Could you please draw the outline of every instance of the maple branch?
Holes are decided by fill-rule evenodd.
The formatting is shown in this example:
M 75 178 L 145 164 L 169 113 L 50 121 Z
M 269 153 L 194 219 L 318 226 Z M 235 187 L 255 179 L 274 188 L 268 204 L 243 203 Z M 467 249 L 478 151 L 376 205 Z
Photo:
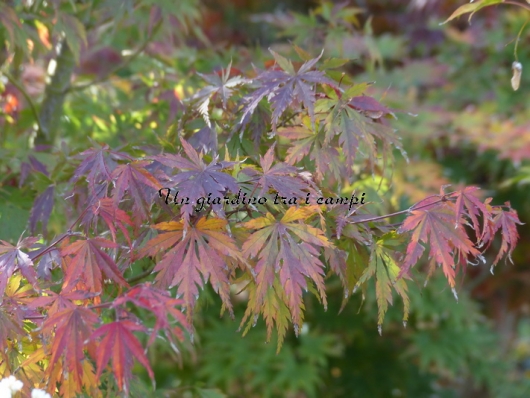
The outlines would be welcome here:
M 61 43 L 61 49 L 56 59 L 56 67 L 50 83 L 46 85 L 43 102 L 42 102 L 39 116 L 41 125 L 39 133 L 34 141 L 38 144 L 53 144 L 63 111 L 63 105 L 73 72 L 75 68 L 75 57 L 65 38 Z
M 448 193 L 438 200 L 421 206 L 415 207 L 417 205 L 414 205 L 407 209 L 385 215 L 379 216 L 361 220 L 348 222 L 351 224 L 355 224 L 364 223 L 382 220 L 387 218 L 394 217 L 400 215 L 405 214 L 413 210 L 419 210 L 433 205 L 439 203 L 451 200 L 447 198 Z M 423 201 L 432 197 L 438 196 L 440 195 L 432 195 L 422 200 Z
M 242 206 L 244 207 L 239 207 L 233 210 L 227 212 L 224 214 L 228 217 L 234 214 L 236 214 L 240 212 L 244 212 L 246 211 L 248 215 L 248 213 L 250 210 L 246 204 Z
M 113 303 L 114 302 L 105 302 L 100 304 L 87 306 L 86 308 L 91 309 L 106 308 L 110 307 Z
M 64 234 L 54 242 L 43 250 L 43 251 L 37 254 L 33 257 L 30 257 L 30 260 L 33 262 L 40 257 L 49 252 L 58 244 L 63 241 L 66 237 L 71 236 L 67 233 L 65 234 Z
M 47 317 L 44 315 L 32 315 L 28 316 L 25 316 L 24 319 L 27 320 L 37 320 L 44 319 Z
M 126 279 L 127 283 L 131 285 L 135 283 L 152 274 L 152 272 L 157 264 L 153 260 L 150 265 L 146 270 L 139 274 L 133 277 Z
M 35 255 L 35 257 L 30 257 L 32 261 L 36 261 L 35 260 L 49 252 L 56 246 L 68 237 L 76 234 L 72 230 L 83 217 L 86 213 L 90 206 L 92 206 L 92 201 L 97 198 L 97 196 L 102 190 L 105 186 L 103 185 L 98 193 L 93 197 L 88 205 L 68 228 L 66 231 L 66 233 L 41 252 Z

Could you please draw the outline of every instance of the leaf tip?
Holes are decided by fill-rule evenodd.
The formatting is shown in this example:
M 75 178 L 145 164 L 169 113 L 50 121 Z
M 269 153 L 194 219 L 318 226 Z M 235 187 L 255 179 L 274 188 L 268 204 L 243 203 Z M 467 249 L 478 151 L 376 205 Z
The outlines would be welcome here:
M 452 292 L 454 296 L 456 301 L 458 302 L 458 295 L 454 287 L 452 288 Z

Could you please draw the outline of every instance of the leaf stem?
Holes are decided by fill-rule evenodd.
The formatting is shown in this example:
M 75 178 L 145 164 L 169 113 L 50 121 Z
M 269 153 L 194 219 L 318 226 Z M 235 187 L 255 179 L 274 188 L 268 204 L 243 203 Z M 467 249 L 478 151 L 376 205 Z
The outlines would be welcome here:
M 132 285 L 133 284 L 152 274 L 153 271 L 156 265 L 154 261 L 153 261 L 147 269 L 141 273 L 133 277 L 127 279 L 128 284 Z
M 394 217 L 400 215 L 405 214 L 413 210 L 419 210 L 433 205 L 441 202 L 448 201 L 447 194 L 441 198 L 436 201 L 423 205 L 416 207 L 415 208 L 416 204 L 407 209 L 392 213 L 386 215 L 378 216 L 363 220 L 355 221 L 350 222 L 350 224 L 355 224 L 364 223 L 382 220 L 387 218 Z M 423 201 L 431 197 L 440 195 L 434 195 L 422 200 Z

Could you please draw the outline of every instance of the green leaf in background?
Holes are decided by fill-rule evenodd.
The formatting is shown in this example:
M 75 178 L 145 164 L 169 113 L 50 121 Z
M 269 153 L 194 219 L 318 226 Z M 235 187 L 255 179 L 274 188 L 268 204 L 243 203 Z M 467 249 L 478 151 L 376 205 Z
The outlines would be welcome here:
M 480 0 L 475 2 L 463 5 L 453 12 L 449 18 L 442 23 L 444 24 L 464 14 L 471 13 L 469 17 L 469 22 L 473 15 L 479 10 L 485 7 L 490 6 L 497 4 L 503 3 L 505 0 Z
M 26 228 L 29 217 L 32 204 L 32 199 L 23 191 L 17 188 L 8 186 L 2 188 L 0 191 L 0 239 L 5 240 L 13 244 L 16 243 Z

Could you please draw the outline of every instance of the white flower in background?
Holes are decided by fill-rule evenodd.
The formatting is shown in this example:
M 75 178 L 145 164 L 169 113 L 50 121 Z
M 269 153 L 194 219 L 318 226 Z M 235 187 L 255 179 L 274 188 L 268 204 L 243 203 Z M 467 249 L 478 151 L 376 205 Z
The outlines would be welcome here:
M 16 392 L 21 390 L 23 386 L 23 383 L 19 380 L 17 380 L 14 376 L 10 376 L 6 378 L 5 378 L 0 381 L 0 398 L 11 398 L 12 394 Z
M 49 394 L 43 390 L 39 389 L 33 389 L 31 394 L 31 398 L 51 398 L 50 394 Z
M 12 396 L 11 389 L 5 385 L 1 383 L 0 384 L 0 398 L 11 398 Z

